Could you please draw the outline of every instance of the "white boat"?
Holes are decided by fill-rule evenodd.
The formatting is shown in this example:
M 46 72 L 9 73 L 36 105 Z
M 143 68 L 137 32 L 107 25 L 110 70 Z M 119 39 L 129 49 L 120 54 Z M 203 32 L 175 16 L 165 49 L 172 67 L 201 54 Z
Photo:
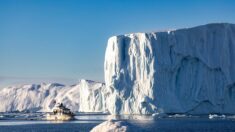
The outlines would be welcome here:
M 70 109 L 66 108 L 62 103 L 60 103 L 58 104 L 53 108 L 53 112 L 48 114 L 46 117 L 47 120 L 64 121 L 71 120 L 75 119 L 74 118 L 74 113 L 71 112 Z

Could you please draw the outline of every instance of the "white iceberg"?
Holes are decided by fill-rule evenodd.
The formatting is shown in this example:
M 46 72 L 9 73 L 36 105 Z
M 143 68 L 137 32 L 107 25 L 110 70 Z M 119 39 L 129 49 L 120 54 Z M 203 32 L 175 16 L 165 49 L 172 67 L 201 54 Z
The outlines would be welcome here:
M 235 24 L 218 23 L 220 24 L 211 24 L 190 28 L 171 31 L 148 33 L 138 33 L 115 36 L 109 39 L 106 51 L 104 67 L 105 73 L 105 80 L 106 86 L 111 93 L 107 100 L 107 107 L 112 114 L 147 114 L 158 113 L 159 108 L 165 113 L 196 114 L 225 113 L 235 114 L 235 28 Z
M 140 131 L 138 132 L 142 131 L 138 128 L 125 121 L 107 120 L 109 121 L 106 121 L 98 125 L 91 130 L 91 132 L 134 132 L 132 131 L 136 132 Z
M 106 111 L 105 106 L 105 98 L 102 91 L 106 88 L 104 84 L 88 80 L 82 80 L 75 85 L 71 86 L 67 86 L 60 84 L 56 83 L 44 84 L 46 83 L 39 84 L 35 84 L 15 86 L 7 87 L 0 90 L 0 99 L 1 103 L 0 108 L 0 112 L 24 111 L 36 112 L 37 111 L 46 112 L 50 112 L 56 103 L 62 103 L 64 104 L 73 111 L 86 112 L 102 112 Z

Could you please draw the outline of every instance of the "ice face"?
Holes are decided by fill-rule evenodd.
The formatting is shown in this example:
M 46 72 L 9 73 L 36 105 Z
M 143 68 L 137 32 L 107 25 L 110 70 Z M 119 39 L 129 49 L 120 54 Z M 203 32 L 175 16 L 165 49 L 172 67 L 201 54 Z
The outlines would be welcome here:
M 108 101 L 107 106 L 110 112 L 114 114 L 146 114 L 158 112 L 169 113 L 185 113 L 196 114 L 219 113 L 235 113 L 235 62 L 235 24 L 210 24 L 191 28 L 172 31 L 149 33 L 136 33 L 111 37 L 108 41 L 105 58 L 104 66 L 106 87 L 111 91 Z
M 7 87 L 0 90 L 0 97 L 1 103 L 0 108 L 0 112 L 13 111 L 30 111 L 34 112 L 38 111 L 45 112 L 51 112 L 56 103 L 62 103 L 73 111 L 88 112 L 101 112 L 105 111 L 104 98 L 102 92 L 105 87 L 103 83 L 100 83 L 86 80 L 82 80 L 75 85 L 71 86 L 67 86 L 60 84 L 55 83 L 47 84 L 34 84 L 18 86 Z

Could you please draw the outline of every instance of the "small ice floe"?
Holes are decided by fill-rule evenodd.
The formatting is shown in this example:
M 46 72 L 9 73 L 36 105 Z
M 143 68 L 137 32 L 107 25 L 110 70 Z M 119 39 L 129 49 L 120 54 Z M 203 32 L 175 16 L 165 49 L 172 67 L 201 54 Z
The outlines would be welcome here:
M 130 132 L 134 131 L 137 132 L 141 132 L 142 130 L 125 121 L 109 120 L 107 121 L 106 121 L 94 127 L 91 131 L 92 132 Z
M 224 115 L 211 114 L 209 114 L 209 119 L 222 118 L 226 118 L 226 116 Z
M 184 114 L 176 114 L 172 115 L 169 115 L 170 118 L 179 118 L 188 117 Z
M 167 117 L 168 116 L 164 113 L 155 113 L 153 114 L 152 115 L 152 116 L 154 119 Z

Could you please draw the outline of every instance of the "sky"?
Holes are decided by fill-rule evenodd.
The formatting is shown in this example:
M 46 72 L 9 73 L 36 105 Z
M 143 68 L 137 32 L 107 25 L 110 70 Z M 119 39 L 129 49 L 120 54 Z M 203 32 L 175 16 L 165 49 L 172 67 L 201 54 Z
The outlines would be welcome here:
M 70 80 L 71 83 L 81 79 L 88 79 L 104 82 L 104 72 L 103 68 L 106 45 L 109 37 L 116 35 L 138 32 L 150 32 L 168 29 L 175 29 L 189 27 L 211 23 L 223 22 L 230 23 L 235 23 L 235 0 L 141 0 L 64 0 L 0 0 L 0 86 L 10 80 L 16 80 L 20 80 L 43 81 L 50 80 L 57 81 Z

